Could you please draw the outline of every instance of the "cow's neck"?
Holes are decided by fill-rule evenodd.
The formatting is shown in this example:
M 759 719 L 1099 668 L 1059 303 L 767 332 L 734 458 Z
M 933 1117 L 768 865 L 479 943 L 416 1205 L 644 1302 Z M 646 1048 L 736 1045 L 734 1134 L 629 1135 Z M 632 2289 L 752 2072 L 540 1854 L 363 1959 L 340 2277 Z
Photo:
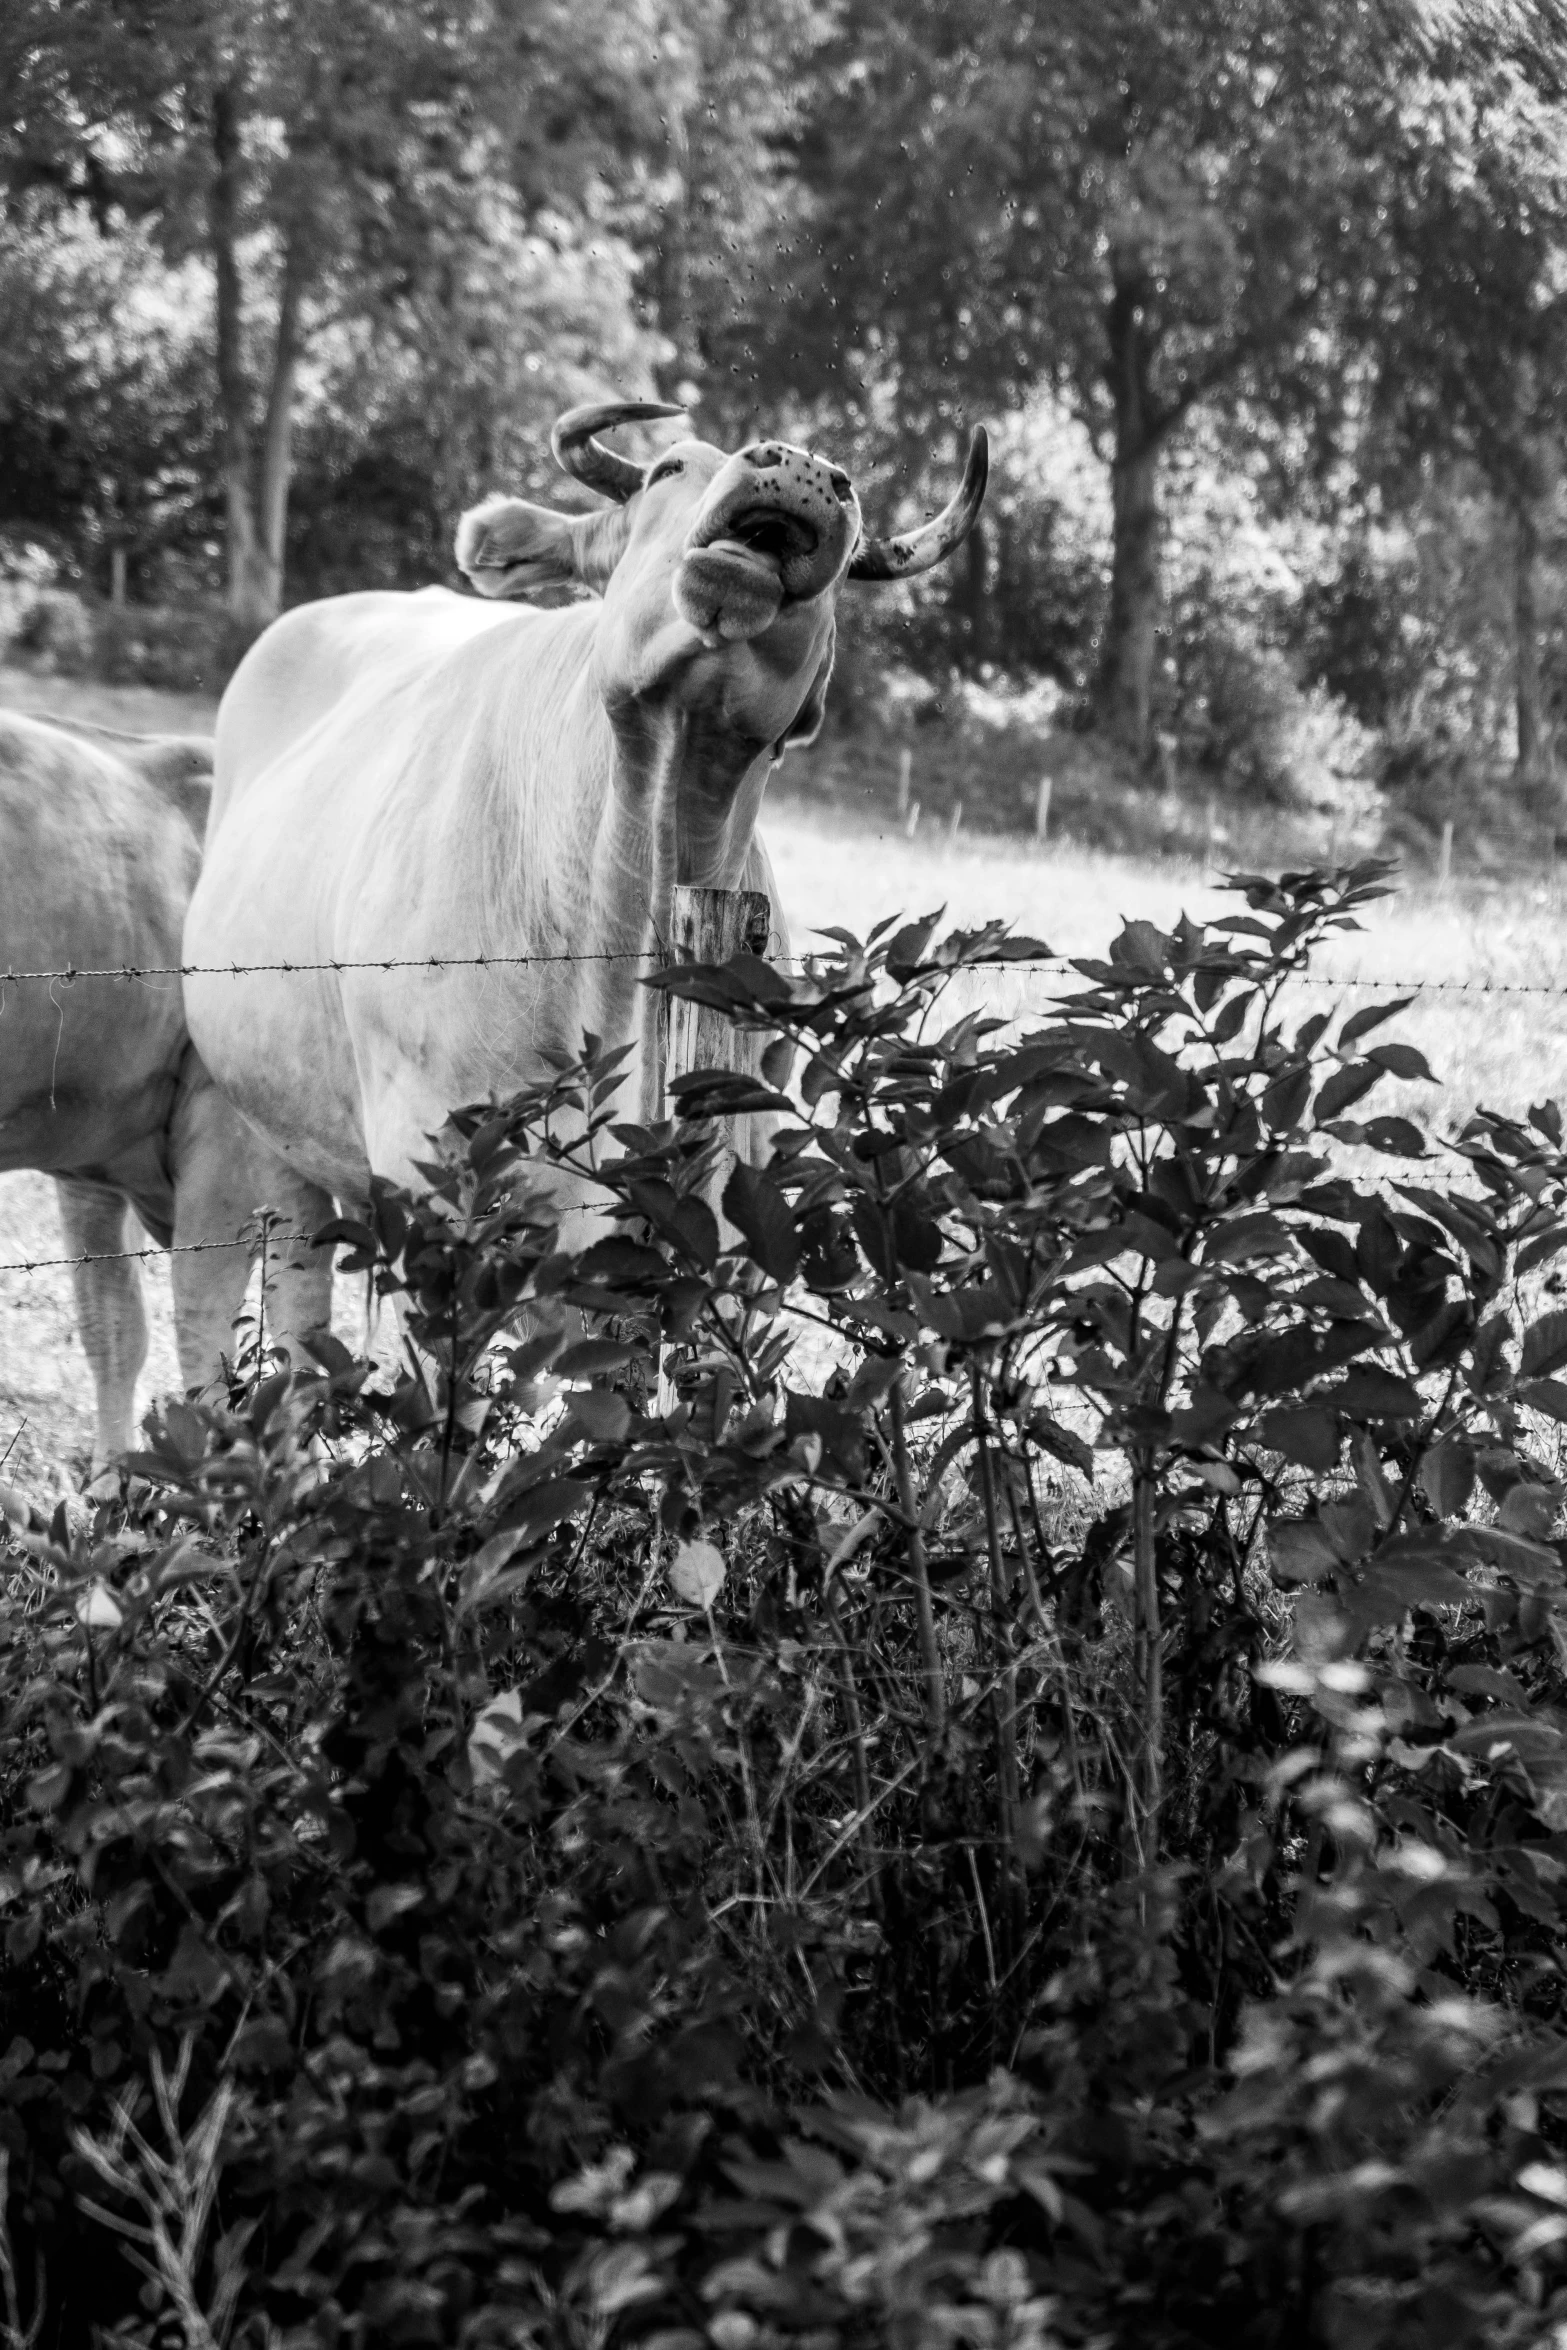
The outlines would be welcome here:
M 688 709 L 672 699 L 657 706 L 646 703 L 612 728 L 615 748 L 604 845 L 622 881 L 643 897 L 649 949 L 668 937 L 675 884 L 731 889 L 739 887 L 752 849 L 761 802 L 773 758 L 772 749 L 717 725 L 703 708 Z
M 675 885 L 739 888 L 753 843 L 759 809 L 772 759 L 769 747 L 718 735 L 704 717 L 671 699 L 658 706 L 646 701 L 615 723 L 612 781 L 601 844 L 626 914 L 637 908 L 643 971 L 662 964 L 672 932 Z M 658 1000 L 643 992 L 640 1004 L 627 1006 L 628 1032 L 635 1026 L 641 1063 L 638 1093 L 643 1118 L 662 1115 Z

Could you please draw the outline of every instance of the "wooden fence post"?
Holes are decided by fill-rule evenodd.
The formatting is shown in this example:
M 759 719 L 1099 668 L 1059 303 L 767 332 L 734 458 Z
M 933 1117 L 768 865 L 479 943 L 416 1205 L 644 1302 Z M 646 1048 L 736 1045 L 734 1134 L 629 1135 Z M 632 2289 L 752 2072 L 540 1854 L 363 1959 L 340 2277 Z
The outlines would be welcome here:
M 720 964 L 743 952 L 765 959 L 770 938 L 771 906 L 766 893 L 681 886 L 674 889 L 668 962 Z M 661 1117 L 668 1088 L 675 1078 L 697 1071 L 732 1066 L 737 1032 L 719 1011 L 678 996 L 666 996 L 668 1023 L 659 1088 Z
M 1440 842 L 1436 890 L 1445 894 L 1451 883 L 1454 822 L 1450 819 L 1443 822 Z
M 720 964 L 743 952 L 765 959 L 771 937 L 771 904 L 765 893 L 677 885 L 674 890 L 666 965 L 685 963 Z M 673 1080 L 690 1072 L 734 1067 L 739 1036 L 720 1011 L 655 989 L 659 1015 L 654 1026 L 655 1075 L 652 1116 L 662 1119 L 674 1105 L 666 1098 Z M 715 1212 L 730 1169 L 743 1144 L 746 1118 L 715 1120 L 714 1124 L 724 1143 L 710 1199 Z M 661 1350 L 656 1406 L 658 1417 L 668 1417 L 677 1400 L 667 1351 Z
M 1047 841 L 1053 784 L 1052 776 L 1047 772 L 1040 776 L 1037 787 L 1034 817 L 1034 831 L 1036 839 L 1042 843 Z
M 900 749 L 897 792 L 897 815 L 900 822 L 905 821 L 909 812 L 912 762 L 912 750 L 906 746 Z

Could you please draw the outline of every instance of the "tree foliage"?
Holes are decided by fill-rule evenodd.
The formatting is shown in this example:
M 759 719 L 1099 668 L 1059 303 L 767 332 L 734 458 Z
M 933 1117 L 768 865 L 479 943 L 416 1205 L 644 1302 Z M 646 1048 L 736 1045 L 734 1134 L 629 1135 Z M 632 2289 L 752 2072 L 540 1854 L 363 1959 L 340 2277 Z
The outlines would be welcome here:
M 1162 451 L 1197 405 L 1281 393 L 1311 336 L 1329 328 L 1374 233 L 1388 131 L 1412 62 L 1412 20 L 1402 8 L 1347 6 L 1158 9 L 1138 0 L 1093 7 L 987 10 L 954 0 L 888 10 L 869 0 L 846 17 L 809 167 L 825 260 L 812 274 L 813 375 L 849 408 L 891 399 L 907 444 L 927 445 L 965 407 L 1012 400 L 1043 379 L 1067 393 L 1101 441 L 1110 465 L 1115 514 L 1110 600 L 1097 692 L 1103 722 L 1139 753 L 1148 745 L 1159 600 L 1157 475 Z
M 414 10 L 373 0 L 283 0 L 262 9 L 211 4 L 126 13 L 83 0 L 68 10 L 22 7 L 9 13 L 0 58 L 11 91 L 10 184 L 19 191 L 46 186 L 89 202 L 102 218 L 118 210 L 154 219 L 170 255 L 202 252 L 212 269 L 212 358 L 218 396 L 231 606 L 238 620 L 261 623 L 279 607 L 299 374 L 323 325 L 335 316 L 373 317 L 395 297 L 417 295 L 464 237 L 483 238 L 487 187 L 525 207 L 582 204 L 607 157 L 648 130 L 648 90 L 634 69 L 636 19 L 623 11 L 477 7 L 464 0 Z
M 0 519 L 63 532 L 91 577 L 117 537 L 143 596 L 164 576 L 194 584 L 222 553 L 241 635 L 289 595 L 438 576 L 453 510 L 512 474 L 539 474 L 551 411 L 580 396 L 655 389 L 694 402 L 697 429 L 731 446 L 764 431 L 827 444 L 853 471 L 879 529 L 926 507 L 976 416 L 996 428 L 995 494 L 959 565 L 897 596 L 845 652 L 862 714 L 888 670 L 1006 690 L 1059 684 L 1065 726 L 1098 734 L 1113 773 L 1320 801 L 1307 775 L 1331 729 L 1310 696 L 1341 691 L 1374 734 L 1359 781 L 1422 809 L 1500 807 L 1509 774 L 1517 808 L 1550 822 L 1553 730 L 1567 691 L 1553 611 L 1558 577 L 1564 33 L 1551 0 L 1435 11 L 1405 0 L 976 7 L 968 0 L 756 8 L 746 0 L 639 0 L 633 8 L 439 4 L 112 9 L 20 3 L 0 27 L 0 170 L 26 349 L 0 391 L 16 424 Z M 1181 541 L 1229 513 L 1239 479 L 1272 541 L 1253 592 L 1193 604 Z M 1424 555 L 1442 522 L 1459 529 L 1476 592 L 1453 597 Z M 1333 609 L 1362 613 L 1378 670 L 1333 640 Z M 1086 458 L 1054 473 L 1038 451 L 1052 431 Z M 1266 575 L 1298 572 L 1288 614 Z

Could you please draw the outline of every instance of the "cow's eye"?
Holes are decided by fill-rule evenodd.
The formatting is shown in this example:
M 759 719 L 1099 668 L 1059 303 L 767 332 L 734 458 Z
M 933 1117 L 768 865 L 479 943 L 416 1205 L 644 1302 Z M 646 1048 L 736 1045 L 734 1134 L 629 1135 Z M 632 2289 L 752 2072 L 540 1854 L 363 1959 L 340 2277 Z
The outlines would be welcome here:
M 655 466 L 647 478 L 646 486 L 650 487 L 661 480 L 681 474 L 684 469 L 684 461 L 676 459 L 666 459 Z

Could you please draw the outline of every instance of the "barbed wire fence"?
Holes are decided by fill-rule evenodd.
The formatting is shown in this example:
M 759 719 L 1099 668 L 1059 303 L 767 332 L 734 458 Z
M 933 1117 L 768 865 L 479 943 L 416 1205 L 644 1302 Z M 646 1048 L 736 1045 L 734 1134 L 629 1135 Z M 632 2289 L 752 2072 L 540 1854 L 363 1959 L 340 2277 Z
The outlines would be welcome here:
M 240 963 L 77 966 L 69 963 L 56 968 L 0 970 L 0 1009 L 8 986 L 24 984 L 69 985 L 84 981 L 129 982 L 171 978 L 443 971 L 457 969 L 517 969 L 578 964 L 646 963 L 652 959 L 646 950 L 561 950 L 523 954 L 505 953 L 299 960 Z M 1421 996 L 1567 998 L 1567 982 L 1414 977 L 1365 972 L 1339 974 L 1294 973 L 1289 984 L 1331 990 L 1391 989 L 1409 997 L 1405 1009 Z M 0 1262 L 0 1274 L 31 1274 L 101 1263 L 149 1261 L 209 1251 L 257 1250 L 256 1239 L 243 1235 L 231 1241 L 208 1240 Z M 1000 957 L 971 967 L 991 969 L 999 976 L 1083 976 L 1083 964 L 1103 958 L 1054 956 L 1033 958 Z M 804 954 L 768 958 L 773 962 L 806 968 L 817 957 Z M 308 1233 L 271 1234 L 283 1246 L 312 1239 Z
M 462 968 L 519 968 L 586 963 L 642 963 L 652 959 L 645 950 L 563 950 L 558 952 L 329 959 L 248 963 L 78 966 L 68 964 L 56 968 L 0 971 L 0 987 L 25 982 L 130 981 L 157 977 L 230 976 L 443 970 Z M 1448 979 L 1367 972 L 1318 974 L 1292 973 L 1289 984 L 1333 988 L 1393 987 L 1419 993 L 1494 995 L 1515 994 L 1567 997 L 1567 981 L 1512 981 L 1492 978 Z M 1105 959 L 1091 956 L 1022 958 L 1000 955 L 969 966 L 1019 974 L 1081 974 L 1084 964 Z M 811 954 L 768 957 L 775 964 L 803 966 L 821 958 Z

